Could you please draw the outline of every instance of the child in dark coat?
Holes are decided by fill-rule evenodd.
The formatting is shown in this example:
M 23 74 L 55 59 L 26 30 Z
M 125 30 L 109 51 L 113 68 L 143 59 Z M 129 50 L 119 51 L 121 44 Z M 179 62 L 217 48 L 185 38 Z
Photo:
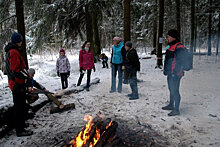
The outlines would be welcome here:
M 102 61 L 103 67 L 101 68 L 103 68 L 107 67 L 108 69 L 108 58 L 103 52 L 100 56 L 100 58 Z
M 132 92 L 132 93 L 128 95 L 130 97 L 129 100 L 134 100 L 139 98 L 138 94 L 137 79 L 137 71 L 140 71 L 140 65 L 139 58 L 135 49 L 132 48 L 132 43 L 128 41 L 127 43 L 126 41 L 125 47 L 127 54 L 126 52 L 125 67 L 125 71 L 124 76 L 125 80 L 127 80 L 129 81 Z

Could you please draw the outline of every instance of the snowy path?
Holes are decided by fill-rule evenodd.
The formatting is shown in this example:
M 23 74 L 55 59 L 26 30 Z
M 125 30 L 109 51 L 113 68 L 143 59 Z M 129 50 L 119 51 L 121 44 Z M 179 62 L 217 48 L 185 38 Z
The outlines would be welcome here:
M 171 144 L 171 146 L 207 146 L 220 147 L 220 86 L 220 80 L 219 76 L 220 70 L 220 58 L 202 56 L 200 60 L 198 56 L 194 57 L 195 62 L 194 69 L 186 73 L 184 77 L 181 81 L 181 88 L 180 88 L 182 99 L 180 108 L 181 116 L 169 117 L 167 115 L 169 111 L 165 111 L 160 108 L 168 102 L 169 94 L 165 76 L 163 76 L 162 71 L 154 68 L 156 62 L 155 58 L 147 60 L 141 60 L 141 71 L 138 75 L 138 78 L 144 81 L 138 84 L 140 96 L 140 99 L 133 101 L 129 101 L 125 94 L 131 93 L 128 85 L 123 85 L 123 89 L 122 93 L 109 94 L 110 86 L 110 69 L 101 69 L 101 63 L 96 64 L 97 72 L 91 74 L 93 78 L 98 77 L 101 79 L 100 84 L 92 86 L 89 92 L 84 91 L 80 93 L 72 95 L 61 100 L 66 104 L 74 102 L 76 105 L 76 109 L 58 114 L 49 115 L 49 109 L 52 104 L 48 104 L 37 113 L 35 118 L 28 121 L 32 124 L 30 128 L 36 133 L 33 136 L 20 138 L 17 138 L 14 131 L 0 141 L 0 146 L 29 146 L 27 145 L 37 146 L 40 141 L 48 140 L 48 142 L 44 142 L 46 146 L 50 146 L 49 141 L 54 139 L 64 132 L 68 133 L 72 132 L 73 136 L 80 130 L 80 127 L 84 125 L 83 118 L 86 114 L 94 115 L 100 112 L 106 117 L 109 117 L 115 119 L 122 119 L 131 124 L 139 122 L 144 126 L 150 126 L 159 132 L 164 136 L 168 137 Z M 52 70 L 50 68 L 46 70 L 39 69 L 39 76 L 35 78 L 43 80 L 40 82 L 51 90 L 58 90 L 60 85 L 60 80 L 52 75 L 56 73 L 54 72 L 47 73 Z M 71 77 L 70 85 L 75 83 L 71 82 L 77 80 L 78 76 L 76 60 L 72 60 L 73 67 Z M 40 77 L 45 74 L 50 76 L 46 76 Z M 50 82 L 50 86 L 46 84 Z M 54 64 L 52 61 L 50 64 Z

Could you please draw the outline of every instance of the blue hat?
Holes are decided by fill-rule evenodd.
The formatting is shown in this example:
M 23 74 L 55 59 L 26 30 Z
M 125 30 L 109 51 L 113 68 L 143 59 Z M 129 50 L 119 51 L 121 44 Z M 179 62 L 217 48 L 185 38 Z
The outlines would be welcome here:
M 14 32 L 11 36 L 11 42 L 14 43 L 18 43 L 22 42 L 22 35 L 18 33 Z
M 125 46 L 129 46 L 127 47 L 132 48 L 132 42 L 128 41 L 125 43 Z

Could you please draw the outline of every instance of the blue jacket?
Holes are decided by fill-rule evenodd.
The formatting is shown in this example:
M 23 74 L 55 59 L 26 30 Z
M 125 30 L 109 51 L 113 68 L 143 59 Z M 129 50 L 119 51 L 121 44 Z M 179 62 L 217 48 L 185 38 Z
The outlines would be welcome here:
M 111 63 L 116 64 L 124 64 L 125 60 L 126 52 L 124 48 L 123 42 L 120 42 L 118 45 L 118 46 L 113 45 L 112 50 L 112 52 Z

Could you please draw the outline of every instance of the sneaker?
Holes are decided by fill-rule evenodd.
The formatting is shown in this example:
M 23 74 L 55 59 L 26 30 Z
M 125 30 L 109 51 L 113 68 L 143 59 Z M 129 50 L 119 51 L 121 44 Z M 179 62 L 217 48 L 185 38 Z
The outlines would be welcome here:
M 180 112 L 178 110 L 174 110 L 172 111 L 167 115 L 169 116 L 173 116 L 180 115 Z
M 17 133 L 17 137 L 28 136 L 29 136 L 33 135 L 33 131 L 31 130 L 24 130 L 21 132 L 17 132 L 16 135 Z
M 171 110 L 175 109 L 171 106 L 168 105 L 161 108 L 164 110 Z

